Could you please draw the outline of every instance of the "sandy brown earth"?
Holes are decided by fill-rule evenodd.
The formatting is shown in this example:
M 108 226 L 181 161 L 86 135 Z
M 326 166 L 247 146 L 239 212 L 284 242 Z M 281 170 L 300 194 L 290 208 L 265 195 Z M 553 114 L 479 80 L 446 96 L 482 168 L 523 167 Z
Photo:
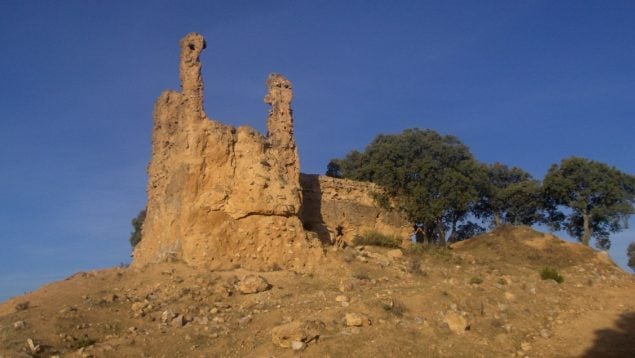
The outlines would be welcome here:
M 399 250 L 366 246 L 327 251 L 328 263 L 315 273 L 297 273 L 292 271 L 250 272 L 240 269 L 229 271 L 200 271 L 177 262 L 160 264 L 137 270 L 122 268 L 80 273 L 0 304 L 0 357 L 293 357 L 635 357 L 635 279 L 618 268 L 603 254 L 523 227 L 504 229 L 456 244 L 449 251 L 422 247 Z M 539 272 L 546 266 L 555 267 L 564 278 L 564 283 L 541 279 Z

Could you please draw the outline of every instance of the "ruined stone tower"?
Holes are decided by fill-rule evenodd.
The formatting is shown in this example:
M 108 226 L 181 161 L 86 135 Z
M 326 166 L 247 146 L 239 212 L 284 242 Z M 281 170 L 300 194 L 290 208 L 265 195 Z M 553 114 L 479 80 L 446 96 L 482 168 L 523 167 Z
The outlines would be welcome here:
M 152 156 L 148 169 L 147 212 L 140 244 L 135 248 L 133 266 L 139 266 L 171 259 L 179 259 L 191 265 L 215 269 L 226 269 L 238 267 L 265 271 L 276 267 L 302 269 L 313 265 L 323 256 L 319 241 L 308 239 L 298 215 L 302 202 L 302 192 L 300 187 L 298 154 L 293 135 L 293 122 L 291 106 L 292 94 L 291 82 L 281 75 L 273 74 L 267 80 L 268 92 L 264 101 L 272 106 L 268 117 L 266 137 L 246 125 L 235 128 L 208 118 L 203 107 L 203 86 L 199 56 L 205 45 L 204 37 L 191 32 L 181 40 L 180 73 L 182 92 L 164 91 L 155 103 L 152 139 Z

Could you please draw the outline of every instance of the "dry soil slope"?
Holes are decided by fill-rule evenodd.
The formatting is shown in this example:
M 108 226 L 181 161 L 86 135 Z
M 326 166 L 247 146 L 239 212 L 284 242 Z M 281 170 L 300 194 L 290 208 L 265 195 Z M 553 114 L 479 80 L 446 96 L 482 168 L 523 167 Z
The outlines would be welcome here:
M 506 227 L 465 242 L 455 244 L 451 250 L 405 249 L 403 253 L 375 247 L 359 247 L 327 252 L 327 264 L 313 274 L 280 271 L 255 273 L 239 269 L 230 271 L 195 270 L 180 263 L 166 263 L 139 270 L 118 268 L 79 274 L 0 304 L 0 357 L 34 356 L 157 357 L 254 357 L 275 356 L 338 357 L 342 356 L 511 357 L 622 357 L 635 356 L 634 280 L 602 255 L 586 248 L 528 228 Z M 285 337 L 272 335 L 273 328 L 306 321 L 314 323 L 312 332 L 291 331 L 292 339 L 308 341 L 298 345 L 298 351 L 275 344 Z M 241 293 L 242 285 L 250 274 L 261 275 L 271 284 L 266 291 L 248 294 Z M 561 284 L 540 279 L 539 272 L 545 265 L 557 268 L 566 280 Z M 29 347 L 29 338 L 37 348 Z

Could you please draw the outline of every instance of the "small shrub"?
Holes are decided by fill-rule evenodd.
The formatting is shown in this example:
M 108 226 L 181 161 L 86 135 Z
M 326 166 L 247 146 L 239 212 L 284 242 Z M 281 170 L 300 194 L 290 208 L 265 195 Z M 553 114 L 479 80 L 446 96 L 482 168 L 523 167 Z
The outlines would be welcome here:
M 550 267 L 545 267 L 541 270 L 540 275 L 542 280 L 546 280 L 550 279 L 555 281 L 558 283 L 560 283 L 564 282 L 564 279 L 560 274 L 556 268 Z
M 408 270 L 411 274 L 415 274 L 423 276 L 427 276 L 427 274 L 424 269 L 423 271 L 422 264 L 420 257 L 415 256 L 410 260 Z
M 93 345 L 97 342 L 95 339 L 89 338 L 86 334 L 82 337 L 74 340 L 69 344 L 70 348 L 74 349 L 78 349 L 87 347 Z
M 271 271 L 281 271 L 282 269 L 277 263 L 273 263 L 272 268 L 271 266 Z
M 480 284 L 484 281 L 483 280 L 481 277 L 475 276 L 476 277 L 472 277 L 469 282 L 471 284 Z
M 425 250 L 425 251 L 429 256 L 434 257 L 448 261 L 452 257 L 450 248 L 443 246 L 439 246 L 431 244 L 432 245 L 426 245 Z
M 507 281 L 503 278 L 499 278 L 497 282 L 498 282 L 498 284 L 502 285 L 506 285 L 507 283 Z
M 21 302 L 15 305 L 14 307 L 16 311 L 22 311 L 28 309 L 30 306 L 30 302 L 28 301 L 23 301 L 25 302 Z
M 129 241 L 133 249 L 135 248 L 137 244 L 141 241 L 142 237 L 142 229 L 146 216 L 146 210 L 144 207 L 138 214 L 131 222 L 133 229 L 130 236 Z
M 416 243 L 409 246 L 404 250 L 407 255 L 418 256 L 422 255 L 425 251 L 424 245 Z
M 352 276 L 355 278 L 359 280 L 370 280 L 370 277 L 368 273 L 364 271 L 358 271 Z
M 389 299 L 389 300 L 381 302 L 381 305 L 384 310 L 399 317 L 403 316 L 407 309 L 405 305 L 399 301 L 394 299 Z
M 398 236 L 386 235 L 376 231 L 369 231 L 361 235 L 356 236 L 353 240 L 353 244 L 357 246 L 365 245 L 374 246 L 378 246 L 392 248 L 400 248 L 402 240 Z

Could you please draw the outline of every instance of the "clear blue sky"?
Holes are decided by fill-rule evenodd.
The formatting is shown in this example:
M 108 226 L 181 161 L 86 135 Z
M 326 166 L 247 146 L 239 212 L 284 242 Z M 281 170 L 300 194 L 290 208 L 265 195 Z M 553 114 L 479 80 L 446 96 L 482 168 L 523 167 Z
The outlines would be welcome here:
M 153 102 L 163 89 L 178 89 L 178 40 L 192 30 L 205 35 L 209 48 L 202 54 L 207 115 L 231 124 L 247 124 L 263 131 L 267 112 L 264 81 L 269 72 L 281 72 L 294 82 L 296 132 L 303 172 L 323 173 L 329 159 L 363 147 L 378 133 L 396 133 L 411 127 L 429 128 L 461 138 L 482 162 L 499 162 L 522 167 L 540 179 L 551 164 L 574 154 L 611 164 L 631 174 L 635 173 L 635 1 L 362 1 L 55 1 L 3 0 L 0 9 L 0 300 L 78 271 L 112 266 L 129 261 L 130 220 L 145 204 L 146 167 L 149 157 Z M 626 243 L 635 240 L 634 229 L 614 237 L 613 256 L 624 265 Z

